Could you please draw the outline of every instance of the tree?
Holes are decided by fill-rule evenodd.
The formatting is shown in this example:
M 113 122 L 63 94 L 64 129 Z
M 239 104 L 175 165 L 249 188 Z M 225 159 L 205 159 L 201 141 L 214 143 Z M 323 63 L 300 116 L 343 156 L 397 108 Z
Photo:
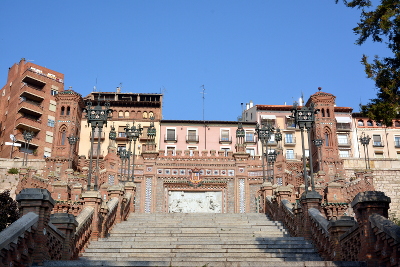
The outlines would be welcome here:
M 8 190 L 4 190 L 0 195 L 0 231 L 4 230 L 7 226 L 11 224 L 19 218 L 19 213 L 18 209 L 17 202 L 10 197 L 10 191 Z
M 359 0 L 349 1 L 343 0 L 344 4 L 349 7 L 362 9 L 360 23 L 352 30 L 359 36 L 355 44 L 362 45 L 367 39 L 371 38 L 373 42 L 385 43 L 393 55 L 391 56 L 380 58 L 377 55 L 372 62 L 368 61 L 368 57 L 364 54 L 361 61 L 364 66 L 367 77 L 375 81 L 375 85 L 378 91 L 376 98 L 370 100 L 369 104 L 361 105 L 361 110 L 363 114 L 376 121 L 378 121 L 387 126 L 392 126 L 392 121 L 397 117 L 400 110 L 400 36 L 400 1 L 392 0 L 380 0 L 380 4 L 373 8 L 371 0 Z

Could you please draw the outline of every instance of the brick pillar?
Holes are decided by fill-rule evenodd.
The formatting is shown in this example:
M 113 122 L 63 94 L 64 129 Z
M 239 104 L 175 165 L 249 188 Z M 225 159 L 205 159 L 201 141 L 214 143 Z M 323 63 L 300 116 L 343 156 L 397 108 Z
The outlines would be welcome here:
M 272 196 L 273 194 L 272 183 L 270 182 L 264 182 L 261 186 L 261 190 L 260 188 L 261 193 L 262 201 L 261 200 L 263 211 L 261 212 L 267 213 L 266 202 L 266 200 L 265 202 L 267 196 Z
M 307 239 L 311 240 L 312 236 L 311 235 L 311 226 L 312 224 L 310 216 L 308 212 L 309 208 L 314 208 L 320 211 L 321 209 L 321 204 L 322 196 L 318 193 L 314 191 L 307 191 L 309 192 L 304 192 L 300 198 L 300 202 L 302 207 L 303 213 L 303 230 L 301 236 L 305 237 Z
M 46 245 L 47 243 L 47 235 L 46 235 L 51 212 L 56 202 L 52 198 L 50 192 L 46 189 L 26 188 L 21 191 L 16 198 L 21 215 L 22 216 L 30 212 L 33 212 L 39 215 L 38 223 L 35 235 L 35 245 L 32 258 L 33 260 L 33 264 L 37 264 L 50 259 L 48 248 Z
M 117 207 L 115 223 L 118 223 L 122 221 L 121 207 L 122 201 L 122 197 L 124 193 L 124 189 L 119 185 L 114 185 L 108 188 L 108 193 L 109 199 L 114 198 L 114 197 L 118 198 L 118 203 Z
M 354 226 L 356 223 L 353 217 L 347 216 L 342 216 L 337 220 L 331 220 L 328 225 L 327 227 L 329 232 L 330 238 L 330 242 L 333 250 L 331 256 L 330 254 L 330 259 L 334 261 L 340 261 L 344 260 L 342 257 L 342 252 L 340 242 L 340 236 L 344 234 L 347 230 Z
M 125 191 L 126 193 L 130 192 L 132 196 L 131 197 L 130 204 L 129 202 L 130 208 L 130 212 L 135 212 L 135 205 L 134 201 L 136 192 L 136 185 L 132 182 L 126 182 L 124 188 L 125 186 Z
M 281 205 L 281 201 L 284 199 L 291 200 L 292 190 L 290 187 L 286 186 L 279 186 L 276 188 L 276 192 L 277 202 L 279 206 Z
M 50 222 L 57 227 L 57 229 L 64 233 L 66 237 L 64 241 L 63 247 L 62 260 L 71 260 L 73 256 L 74 246 L 74 239 L 76 227 L 78 226 L 78 222 L 76 220 L 74 215 L 66 213 L 54 213 L 56 214 L 52 214 L 50 218 Z
M 377 191 L 368 191 L 357 194 L 351 204 L 351 205 L 355 213 L 358 224 L 362 233 L 361 238 L 361 244 L 362 244 L 360 252 L 358 256 L 358 261 L 367 261 L 371 264 L 377 260 L 374 252 L 375 240 L 375 236 L 372 230 L 369 220 L 370 215 L 376 213 L 383 216 L 387 218 L 388 214 L 389 204 L 391 201 L 390 197 L 387 197 L 383 192 Z
M 102 200 L 100 193 L 97 191 L 87 191 L 83 193 L 82 194 L 82 198 L 84 201 L 84 206 L 87 207 L 93 207 L 94 209 L 93 219 L 92 224 L 92 230 L 91 239 L 94 240 L 98 240 L 99 235 L 101 230 L 100 227 L 100 222 L 99 213 Z

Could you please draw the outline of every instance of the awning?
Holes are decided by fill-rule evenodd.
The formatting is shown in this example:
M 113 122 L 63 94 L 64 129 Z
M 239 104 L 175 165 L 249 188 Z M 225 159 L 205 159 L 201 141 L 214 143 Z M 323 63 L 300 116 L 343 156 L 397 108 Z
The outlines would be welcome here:
M 276 115 L 261 115 L 261 119 L 264 120 L 275 120 L 276 119 Z
M 351 118 L 349 117 L 336 117 L 337 122 L 340 123 L 349 123 L 351 122 Z

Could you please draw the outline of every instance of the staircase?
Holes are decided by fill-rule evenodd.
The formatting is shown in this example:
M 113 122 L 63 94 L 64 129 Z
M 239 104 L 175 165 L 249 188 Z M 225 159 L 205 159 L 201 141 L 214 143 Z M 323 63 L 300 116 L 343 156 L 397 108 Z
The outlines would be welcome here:
M 288 266 L 292 267 L 301 266 L 366 266 L 362 263 L 354 262 L 324 262 L 314 249 L 312 244 L 300 237 L 291 237 L 279 222 L 269 220 L 264 214 L 201 214 L 197 213 L 149 214 L 138 214 L 132 213 L 128 220 L 117 225 L 113 228 L 109 237 L 92 242 L 78 261 L 67 261 L 61 262 L 51 261 L 45 262 L 45 266 L 200 266 L 208 267 L 219 266 Z

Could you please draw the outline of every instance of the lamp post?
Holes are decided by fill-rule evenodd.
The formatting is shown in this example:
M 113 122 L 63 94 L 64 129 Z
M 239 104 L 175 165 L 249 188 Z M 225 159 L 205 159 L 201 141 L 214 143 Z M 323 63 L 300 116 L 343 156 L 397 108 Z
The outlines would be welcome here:
M 309 148 L 311 145 L 311 137 L 310 130 L 313 126 L 315 120 L 315 116 L 320 110 L 314 108 L 314 103 L 311 103 L 310 107 L 304 106 L 299 109 L 296 101 L 291 111 L 292 112 L 292 116 L 295 120 L 295 125 L 299 127 L 301 131 L 302 146 L 303 160 L 303 173 L 305 184 L 305 191 L 308 192 L 308 182 L 306 164 L 305 150 L 304 139 L 304 129 L 306 129 L 308 133 L 308 138 Z M 315 191 L 315 187 L 313 174 L 312 157 L 312 153 L 309 153 L 310 170 L 311 184 L 312 191 Z
M 322 139 L 316 139 L 314 140 L 313 141 L 314 145 L 316 146 L 318 151 L 319 157 L 319 162 L 318 160 L 319 165 L 318 166 L 320 172 L 322 169 L 322 157 L 321 152 L 323 141 Z
M 369 143 L 371 139 L 369 135 L 366 136 L 364 132 L 362 132 L 362 136 L 359 139 L 359 140 L 364 147 L 364 151 L 365 159 L 366 169 L 370 169 L 369 155 L 368 148 Z
M 275 129 L 272 125 L 268 124 L 268 125 L 263 124 L 261 129 L 259 124 L 257 124 L 256 127 L 256 133 L 261 143 L 262 147 L 261 151 L 262 157 L 263 180 L 263 184 L 264 183 L 266 182 L 265 171 L 265 154 L 268 152 L 264 152 L 264 146 L 266 146 L 267 151 L 268 149 L 268 142 L 272 134 Z M 269 159 L 267 156 L 267 170 L 269 167 Z M 270 177 L 268 179 L 269 182 L 271 182 Z
M 124 175 L 126 174 L 126 162 L 129 157 L 130 157 L 129 152 L 125 149 L 123 149 L 118 152 L 118 153 L 121 160 L 121 176 L 120 176 L 122 181 L 126 182 L 127 179 L 126 178 Z M 122 179 L 123 175 L 124 177 L 124 179 Z
M 92 169 L 93 161 L 93 152 L 94 136 L 97 128 L 98 138 L 97 151 L 96 172 L 93 190 L 97 191 L 98 183 L 99 167 L 99 163 L 100 145 L 102 129 L 104 125 L 107 125 L 107 120 L 111 117 L 112 109 L 110 109 L 110 103 L 106 102 L 104 106 L 105 110 L 100 104 L 99 100 L 97 106 L 92 107 L 92 102 L 88 101 L 83 111 L 86 113 L 87 123 L 91 125 L 91 142 L 90 157 L 88 179 L 87 190 L 89 191 L 91 188 Z
M 23 135 L 23 137 L 25 141 L 25 152 L 23 160 L 23 166 L 27 166 L 28 153 L 27 149 L 28 151 L 30 141 L 33 139 L 33 132 L 24 130 Z
M 129 155 L 131 155 L 131 150 L 132 140 L 134 143 L 134 145 L 132 157 L 132 176 L 130 176 L 130 158 L 128 158 L 128 182 L 130 179 L 133 183 L 134 179 L 134 167 L 135 155 L 136 141 L 138 138 L 142 133 L 143 129 L 139 123 L 138 127 L 137 127 L 134 125 L 131 127 L 130 128 L 128 123 L 126 129 L 125 127 L 126 134 L 128 138 L 129 142 Z
M 69 169 L 73 168 L 72 167 L 72 161 L 73 161 L 71 157 L 72 151 L 74 149 L 75 145 L 77 142 L 78 140 L 79 142 L 79 137 L 72 135 L 69 137 L 67 137 L 68 141 L 70 145 L 69 158 Z
M 272 167 L 271 177 L 272 183 L 274 183 L 274 164 L 276 161 L 277 155 L 278 155 L 276 151 L 271 151 L 273 152 L 269 152 L 268 155 L 269 162 L 271 163 Z

